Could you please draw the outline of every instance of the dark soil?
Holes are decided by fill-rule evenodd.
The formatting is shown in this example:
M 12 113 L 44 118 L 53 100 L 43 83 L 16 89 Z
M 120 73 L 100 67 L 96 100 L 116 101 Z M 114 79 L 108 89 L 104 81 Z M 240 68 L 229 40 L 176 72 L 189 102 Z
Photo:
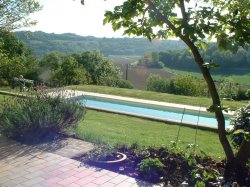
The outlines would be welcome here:
M 173 186 L 178 186 L 185 181 L 190 185 L 187 186 L 194 186 L 196 182 L 203 181 L 206 186 L 211 186 L 228 185 L 230 186 L 234 184 L 242 186 L 250 186 L 250 172 L 249 168 L 242 169 L 238 170 L 226 170 L 230 172 L 225 172 L 225 163 L 215 161 L 210 158 L 203 158 L 195 156 L 184 157 L 183 154 L 171 153 L 164 148 L 157 148 L 159 149 L 150 148 L 142 150 L 142 149 L 139 150 L 135 148 L 120 147 L 117 151 L 121 152 L 127 155 L 127 159 L 121 163 L 111 164 L 106 164 L 93 162 L 92 157 L 96 158 L 95 154 L 100 154 L 100 150 L 96 152 L 95 151 L 77 158 L 76 159 L 86 164 L 93 165 L 105 169 L 126 175 L 133 177 L 137 179 L 143 180 L 147 181 L 151 183 L 164 183 L 165 185 L 170 183 Z M 148 173 L 149 174 L 142 173 L 138 171 L 138 165 L 142 160 L 148 158 L 158 158 L 164 165 L 163 171 L 152 174 Z M 113 160 L 117 159 L 117 155 L 113 153 L 105 156 L 100 159 L 105 160 L 106 156 L 110 161 L 113 156 Z

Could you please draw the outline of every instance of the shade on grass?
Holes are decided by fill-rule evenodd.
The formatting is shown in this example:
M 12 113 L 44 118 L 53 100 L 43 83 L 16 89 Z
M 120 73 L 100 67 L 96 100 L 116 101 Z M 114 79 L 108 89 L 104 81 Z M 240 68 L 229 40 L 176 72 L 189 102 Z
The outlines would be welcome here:
M 88 110 L 86 115 L 85 120 L 81 121 L 78 126 L 76 130 L 76 134 L 81 138 L 87 141 L 100 143 L 104 143 L 113 145 L 120 144 L 125 144 L 130 145 L 136 143 L 140 146 L 153 146 L 157 147 L 164 146 L 169 146 L 171 141 L 175 141 L 177 137 L 179 126 L 160 122 L 156 122 L 127 116 L 102 112 L 92 111 L 94 110 Z M 197 143 L 202 150 L 208 155 L 216 159 L 219 159 L 224 156 L 218 137 L 217 133 L 211 131 L 201 130 L 197 130 Z M 179 138 L 180 142 L 178 143 L 180 147 L 184 148 L 187 144 L 194 143 L 195 139 L 195 135 L 196 129 L 194 128 L 181 126 Z

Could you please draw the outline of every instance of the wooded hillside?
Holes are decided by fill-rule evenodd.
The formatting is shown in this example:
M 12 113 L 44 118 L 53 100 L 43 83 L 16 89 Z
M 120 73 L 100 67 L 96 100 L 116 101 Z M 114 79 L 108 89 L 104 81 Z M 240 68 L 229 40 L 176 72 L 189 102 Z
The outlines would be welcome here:
M 74 34 L 69 33 L 61 34 L 51 34 L 43 32 L 29 32 L 19 31 L 21 32 L 16 32 L 16 34 L 20 40 L 24 42 L 33 52 L 36 55 L 40 57 L 50 52 L 54 51 L 58 51 L 67 54 L 86 51 L 89 50 L 98 50 L 102 53 L 106 55 L 117 55 L 142 56 L 145 52 L 152 51 L 157 51 L 157 52 L 169 50 L 176 50 L 185 49 L 186 47 L 184 43 L 180 41 L 174 40 L 162 41 L 164 40 L 154 40 L 151 42 L 145 38 L 98 38 L 91 36 L 84 37 Z

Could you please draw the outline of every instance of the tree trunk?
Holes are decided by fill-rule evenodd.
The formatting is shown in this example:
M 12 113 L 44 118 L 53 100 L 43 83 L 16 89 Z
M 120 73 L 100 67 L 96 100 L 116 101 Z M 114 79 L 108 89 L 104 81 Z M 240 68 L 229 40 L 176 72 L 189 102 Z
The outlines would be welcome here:
M 237 153 L 235 160 L 235 162 L 234 162 L 237 167 L 243 167 L 247 164 L 246 163 L 250 157 L 250 142 L 248 142 L 245 140 L 244 139 Z
M 213 105 L 217 106 L 221 106 L 220 99 L 215 85 L 211 75 L 208 68 L 203 66 L 203 59 L 200 54 L 198 49 L 189 38 L 187 38 L 184 36 L 180 36 L 180 37 L 188 46 L 190 48 L 195 59 L 196 64 L 198 65 L 207 84 L 213 103 Z M 234 154 L 229 142 L 226 136 L 225 123 L 225 119 L 222 110 L 221 111 L 220 109 L 215 111 L 215 115 L 218 125 L 218 131 L 219 139 L 221 143 L 225 153 L 226 155 L 228 165 L 232 165 L 234 160 Z
M 145 0 L 145 3 L 148 4 L 151 9 L 158 13 L 157 15 L 158 19 L 165 22 L 168 26 L 176 35 L 178 37 L 187 45 L 192 52 L 193 55 L 196 63 L 199 67 L 208 86 L 214 106 L 221 106 L 220 99 L 215 85 L 208 68 L 203 66 L 203 58 L 202 58 L 198 49 L 195 45 L 193 41 L 192 42 L 188 35 L 183 35 L 165 16 L 160 13 L 159 12 L 153 2 L 149 0 Z M 232 164 L 234 160 L 234 156 L 233 151 L 226 136 L 225 123 L 225 119 L 221 109 L 217 110 L 216 109 L 215 116 L 216 117 L 218 124 L 218 131 L 219 139 L 226 155 L 228 164 Z M 181 9 L 183 16 L 183 20 L 185 24 L 189 24 L 188 23 L 186 19 L 186 15 L 184 3 L 182 0 L 180 4 L 181 5 Z

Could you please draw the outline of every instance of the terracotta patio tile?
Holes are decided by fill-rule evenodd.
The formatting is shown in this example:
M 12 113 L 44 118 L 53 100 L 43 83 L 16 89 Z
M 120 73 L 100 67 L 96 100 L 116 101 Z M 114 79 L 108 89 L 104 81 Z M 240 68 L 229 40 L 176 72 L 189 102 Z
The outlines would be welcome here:
M 73 183 L 78 180 L 79 180 L 79 178 L 72 176 L 70 177 L 68 177 L 61 181 L 57 182 L 59 184 L 63 186 L 67 186 Z
M 113 178 L 119 175 L 118 173 L 112 172 L 108 172 L 107 175 L 113 177 Z
M 98 185 L 101 185 L 111 180 L 112 178 L 112 177 L 104 175 L 104 176 L 99 177 L 95 180 L 91 182 L 94 183 Z
M 108 170 L 102 169 L 100 170 L 98 170 L 94 172 L 91 176 L 96 177 L 96 178 L 100 177 L 104 175 L 106 175 L 110 172 Z M 112 177 L 111 175 L 110 177 Z
M 124 175 L 119 175 L 115 177 L 111 180 L 109 182 L 116 184 L 118 184 L 128 179 L 130 177 L 128 177 Z
M 66 187 L 80 187 L 80 185 L 73 183 L 71 183 L 71 184 Z
M 118 187 L 130 187 L 134 184 L 132 184 L 128 182 L 123 181 L 123 182 L 116 185 Z
M 82 178 L 88 176 L 89 176 L 95 173 L 95 171 L 88 169 L 86 170 L 84 170 L 74 175 L 75 177 Z
M 57 177 L 62 178 L 62 179 L 67 178 L 72 176 L 76 177 L 77 176 L 73 176 L 78 173 L 77 171 L 73 170 L 69 170 L 65 172 L 61 172 L 63 173 L 57 175 Z M 80 178 L 79 176 L 78 178 Z
M 33 172 L 32 172 L 22 176 L 28 179 L 31 179 L 36 177 L 40 177 L 38 176 L 42 177 L 45 173 L 42 171 L 38 171 L 40 170 Z
M 95 177 L 87 176 L 85 177 L 80 179 L 74 182 L 74 183 L 79 185 L 82 186 L 86 185 L 91 182 L 97 179 Z
M 105 183 L 99 186 L 102 187 L 112 187 L 117 186 L 115 184 L 108 182 Z
M 44 179 L 40 177 L 36 177 L 36 178 L 29 179 L 26 181 L 20 184 L 27 186 L 31 186 L 39 183 L 45 180 L 46 179 Z
M 84 187 L 97 187 L 99 186 L 93 183 L 89 183 L 83 186 Z

